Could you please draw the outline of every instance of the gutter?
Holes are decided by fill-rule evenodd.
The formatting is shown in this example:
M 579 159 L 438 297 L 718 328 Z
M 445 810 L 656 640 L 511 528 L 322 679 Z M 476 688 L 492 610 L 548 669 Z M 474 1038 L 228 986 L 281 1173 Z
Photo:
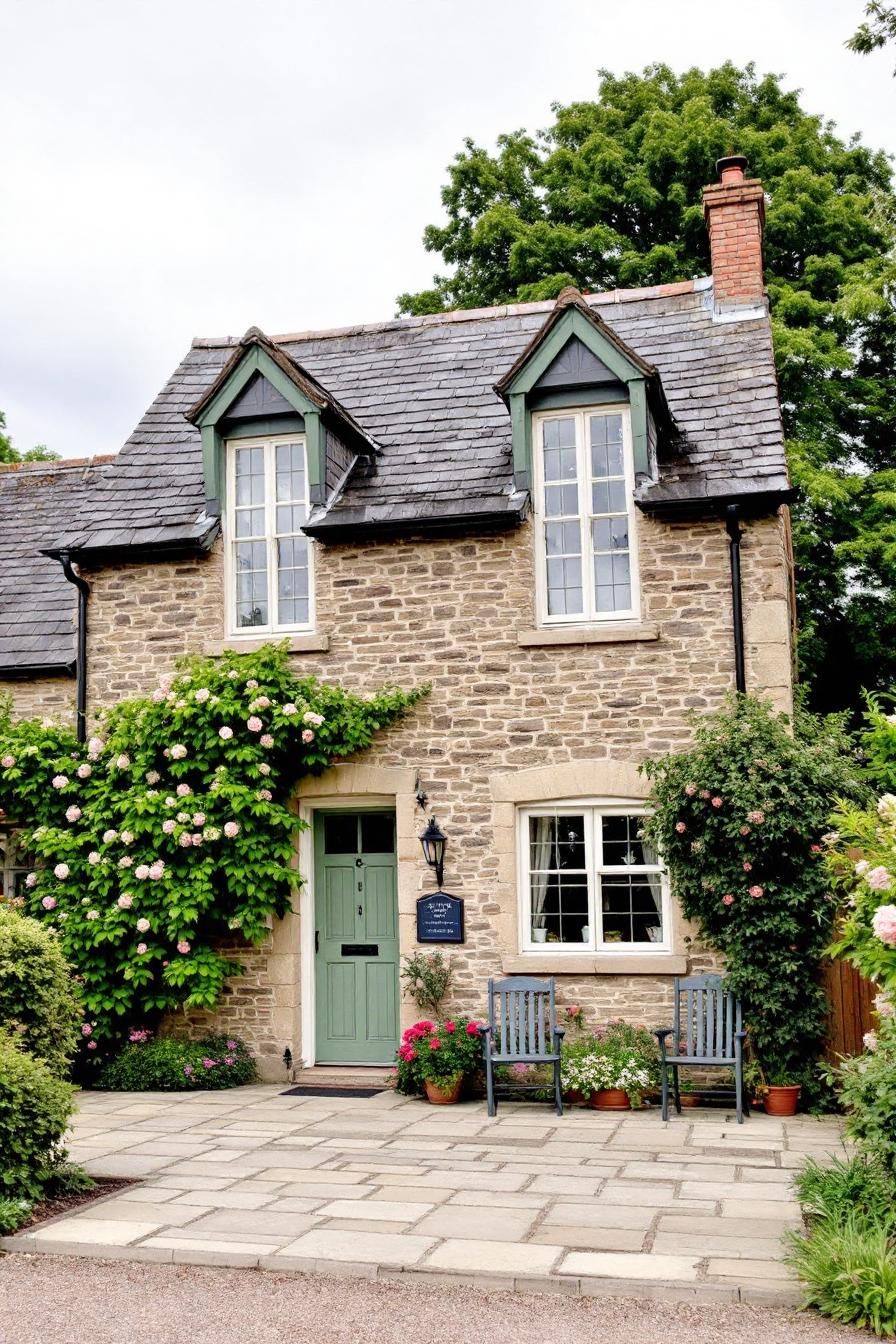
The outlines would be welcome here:
M 86 741 L 87 653 L 87 604 L 90 591 L 90 586 L 84 578 L 74 570 L 69 552 L 63 551 L 57 556 L 66 580 L 78 589 L 77 653 L 76 658 L 76 730 L 78 742 L 82 744 Z
M 742 585 L 740 548 L 742 533 L 740 521 L 741 513 L 740 506 L 735 503 L 727 505 L 725 513 L 725 521 L 729 542 L 735 670 L 735 685 L 737 693 L 746 694 L 746 688 Z

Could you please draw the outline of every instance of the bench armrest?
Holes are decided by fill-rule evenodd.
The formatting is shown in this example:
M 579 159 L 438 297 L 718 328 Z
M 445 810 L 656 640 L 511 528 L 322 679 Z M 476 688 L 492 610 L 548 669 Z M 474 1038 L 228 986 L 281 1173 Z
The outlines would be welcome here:
M 657 1038 L 661 1042 L 667 1037 L 673 1034 L 673 1028 L 660 1029 L 654 1029 L 653 1033 Z
M 555 1040 L 558 1040 L 561 1044 L 565 1036 L 566 1032 L 565 1028 L 554 1027 L 553 1034 Z

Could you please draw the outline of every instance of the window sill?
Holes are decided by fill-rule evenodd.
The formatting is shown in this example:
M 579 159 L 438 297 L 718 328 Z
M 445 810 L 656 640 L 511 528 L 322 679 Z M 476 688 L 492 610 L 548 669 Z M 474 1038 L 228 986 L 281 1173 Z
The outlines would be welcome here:
M 274 633 L 263 638 L 251 637 L 233 636 L 226 640 L 210 642 L 204 646 L 203 653 L 207 656 L 217 657 L 228 651 L 239 653 L 252 653 L 271 643 L 279 643 L 288 638 L 288 650 L 290 654 L 327 652 L 329 648 L 329 635 L 311 632 L 306 634 L 282 635 Z
M 618 955 L 605 953 L 559 953 L 532 951 L 502 958 L 502 969 L 505 974 L 541 974 L 560 975 L 564 974 L 669 975 L 683 975 L 687 973 L 688 961 L 685 956 L 668 952 L 622 953 Z
M 655 623 L 630 622 L 608 623 L 604 625 L 545 627 L 519 630 L 517 634 L 518 645 L 522 647 L 543 647 L 567 645 L 607 644 L 640 641 L 651 641 L 659 639 L 659 626 Z

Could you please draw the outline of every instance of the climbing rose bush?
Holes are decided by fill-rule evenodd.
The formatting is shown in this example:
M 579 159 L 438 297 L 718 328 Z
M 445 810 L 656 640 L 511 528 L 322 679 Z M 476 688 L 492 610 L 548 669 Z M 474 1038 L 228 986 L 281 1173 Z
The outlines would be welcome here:
M 100 1053 L 133 1023 L 146 1023 L 179 1006 L 213 1009 L 226 979 L 242 969 L 216 947 L 222 938 L 262 942 L 272 916 L 284 915 L 302 878 L 294 866 L 297 834 L 305 825 L 288 805 L 298 780 L 368 746 L 376 731 L 397 720 L 425 692 L 388 689 L 364 698 L 291 672 L 285 646 L 267 646 L 253 655 L 230 653 L 219 659 L 187 658 L 149 697 L 124 700 L 104 714 L 88 744 L 79 747 L 72 732 L 50 722 L 0 720 L 0 808 L 23 829 L 24 841 L 39 866 L 26 881 L 27 912 L 56 928 L 63 953 L 78 972 L 85 1011 L 81 1031 L 83 1050 Z
M 645 765 L 653 786 L 645 831 L 662 854 L 683 913 L 698 924 L 701 940 L 724 954 L 726 986 L 741 1000 L 754 1051 L 769 1081 L 800 1083 L 809 1102 L 818 1090 L 816 1066 L 827 1032 L 827 1004 L 820 981 L 820 961 L 831 937 L 835 909 L 823 842 L 833 801 L 839 796 L 862 802 L 868 797 L 852 742 L 838 717 L 823 719 L 798 712 L 792 721 L 765 702 L 740 695 L 721 710 L 698 721 L 693 749 Z
M 871 778 L 882 790 L 867 807 L 854 807 L 844 801 L 832 817 L 833 828 L 828 837 L 828 868 L 840 900 L 840 921 L 832 951 L 850 961 L 866 977 L 878 983 L 888 997 L 896 1002 L 896 714 L 886 714 L 879 699 L 871 699 L 862 743 Z

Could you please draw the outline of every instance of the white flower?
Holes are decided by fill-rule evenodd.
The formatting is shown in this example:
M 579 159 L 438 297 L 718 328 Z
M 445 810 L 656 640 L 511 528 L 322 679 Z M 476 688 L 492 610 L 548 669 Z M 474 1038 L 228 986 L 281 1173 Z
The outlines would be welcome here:
M 267 696 L 261 695 L 251 702 L 249 708 L 253 712 L 270 707 L 271 703 L 270 699 Z
M 870 867 L 869 861 L 864 859 L 859 861 L 855 864 L 855 872 L 857 876 L 862 876 L 869 871 Z
M 191 846 L 192 840 L 189 832 L 183 831 L 179 837 L 178 842 L 181 847 L 185 848 Z
M 203 831 L 203 838 L 207 841 L 213 842 L 219 840 L 221 836 L 221 832 L 220 828 L 213 826 L 206 826 Z
M 92 766 L 88 763 L 83 763 L 77 767 L 76 773 L 79 778 L 84 779 L 89 778 L 92 773 Z
M 197 812 L 192 816 L 192 824 L 195 826 L 200 827 L 204 826 L 206 819 L 205 813 Z
M 165 834 L 171 834 L 175 831 L 176 821 L 172 818 L 167 818 L 162 825 L 162 829 Z
M 96 851 L 91 851 L 88 855 L 88 864 L 95 866 L 101 863 L 101 855 Z
M 270 734 L 263 734 L 259 740 L 261 746 L 267 749 L 274 747 L 274 737 Z
M 88 753 L 91 758 L 95 760 L 101 753 L 105 745 L 105 741 L 99 737 L 91 737 L 88 743 Z
M 153 769 L 146 772 L 145 778 L 147 783 L 151 786 L 155 785 L 160 781 L 161 777 L 159 772 Z
M 177 784 L 176 793 L 179 797 L 186 797 L 192 794 L 192 791 L 191 787 L 185 783 Z
M 130 894 L 124 893 L 118 897 L 117 902 L 118 907 L 122 909 L 130 909 L 133 903 L 133 898 Z
M 64 880 L 69 877 L 70 871 L 69 866 L 63 862 L 59 862 L 54 868 L 54 874 L 57 879 Z
M 121 831 L 120 837 L 122 844 L 128 846 L 133 843 L 134 835 L 127 830 Z
M 164 874 L 166 866 L 162 860 L 157 860 L 149 867 L 149 876 L 151 880 L 160 880 Z
M 150 874 L 150 867 L 144 863 L 139 865 L 135 869 L 135 875 L 138 879 L 143 880 L 148 879 Z
M 38 880 L 36 872 L 29 872 L 25 880 L 25 885 L 29 888 L 36 886 Z
M 69 781 L 68 777 L 62 774 L 58 774 L 52 778 L 52 785 L 55 789 L 60 790 L 64 789 L 68 785 Z
M 86 911 L 86 920 L 93 921 L 99 919 L 99 912 L 94 909 Z
M 177 799 L 173 796 L 168 796 L 165 800 L 165 806 L 169 808 L 177 805 Z
M 119 868 L 124 869 L 130 868 L 133 864 L 133 857 L 126 855 L 119 860 L 118 865 Z
M 250 732 L 261 732 L 263 725 L 262 720 L 255 715 L 251 715 L 247 721 L 246 726 Z
M 322 725 L 324 721 L 323 716 L 313 711 L 309 711 L 304 714 L 303 718 L 303 722 L 314 727 L 318 727 Z
M 178 824 L 185 825 L 190 821 L 190 814 L 184 811 L 179 811 L 176 818 Z
M 79 820 L 82 814 L 80 807 L 74 804 L 73 804 L 66 809 L 65 817 L 71 824 Z
M 191 836 L 191 842 L 194 847 L 198 847 L 202 844 L 203 838 L 202 834 L 197 832 Z
M 112 843 L 117 837 L 117 831 L 113 829 L 107 829 L 103 835 L 103 842 L 107 844 Z
M 226 725 L 218 729 L 218 734 L 221 739 L 226 741 L 233 737 L 233 729 Z
M 879 800 L 877 806 L 878 814 L 884 819 L 890 821 L 896 820 L 896 797 L 891 793 L 885 793 Z
M 160 688 L 158 688 L 152 692 L 152 701 L 160 703 L 166 700 L 166 692 Z
M 301 736 L 303 743 L 308 744 L 314 741 L 315 734 L 312 729 L 307 728 L 302 731 Z
M 229 838 L 235 838 L 239 833 L 240 828 L 238 823 L 234 821 L 229 821 L 225 823 L 223 830 L 225 835 Z
M 183 759 L 188 755 L 187 748 L 184 744 L 174 744 L 170 749 L 170 755 L 172 759 L 179 760 Z
M 121 753 L 116 759 L 116 767 L 122 770 L 128 769 L 131 763 L 130 758 L 126 753 Z
M 206 688 L 199 688 L 194 693 L 194 700 L 199 703 L 204 703 L 210 699 L 210 691 Z
M 258 790 L 257 797 L 259 800 L 268 802 L 272 800 L 272 792 L 266 788 Z
M 4 768 L 8 769 L 14 767 L 16 758 L 12 755 L 7 753 L 2 758 L 0 762 Z
M 298 712 L 297 706 L 291 702 L 287 702 L 282 707 L 281 713 L 285 716 L 290 717 L 296 715 Z
M 261 762 L 258 767 L 259 773 L 264 776 L 268 776 L 271 772 L 271 766 L 265 762 Z
M 258 681 L 255 679 L 249 679 L 246 683 L 246 689 L 257 689 L 259 685 Z

